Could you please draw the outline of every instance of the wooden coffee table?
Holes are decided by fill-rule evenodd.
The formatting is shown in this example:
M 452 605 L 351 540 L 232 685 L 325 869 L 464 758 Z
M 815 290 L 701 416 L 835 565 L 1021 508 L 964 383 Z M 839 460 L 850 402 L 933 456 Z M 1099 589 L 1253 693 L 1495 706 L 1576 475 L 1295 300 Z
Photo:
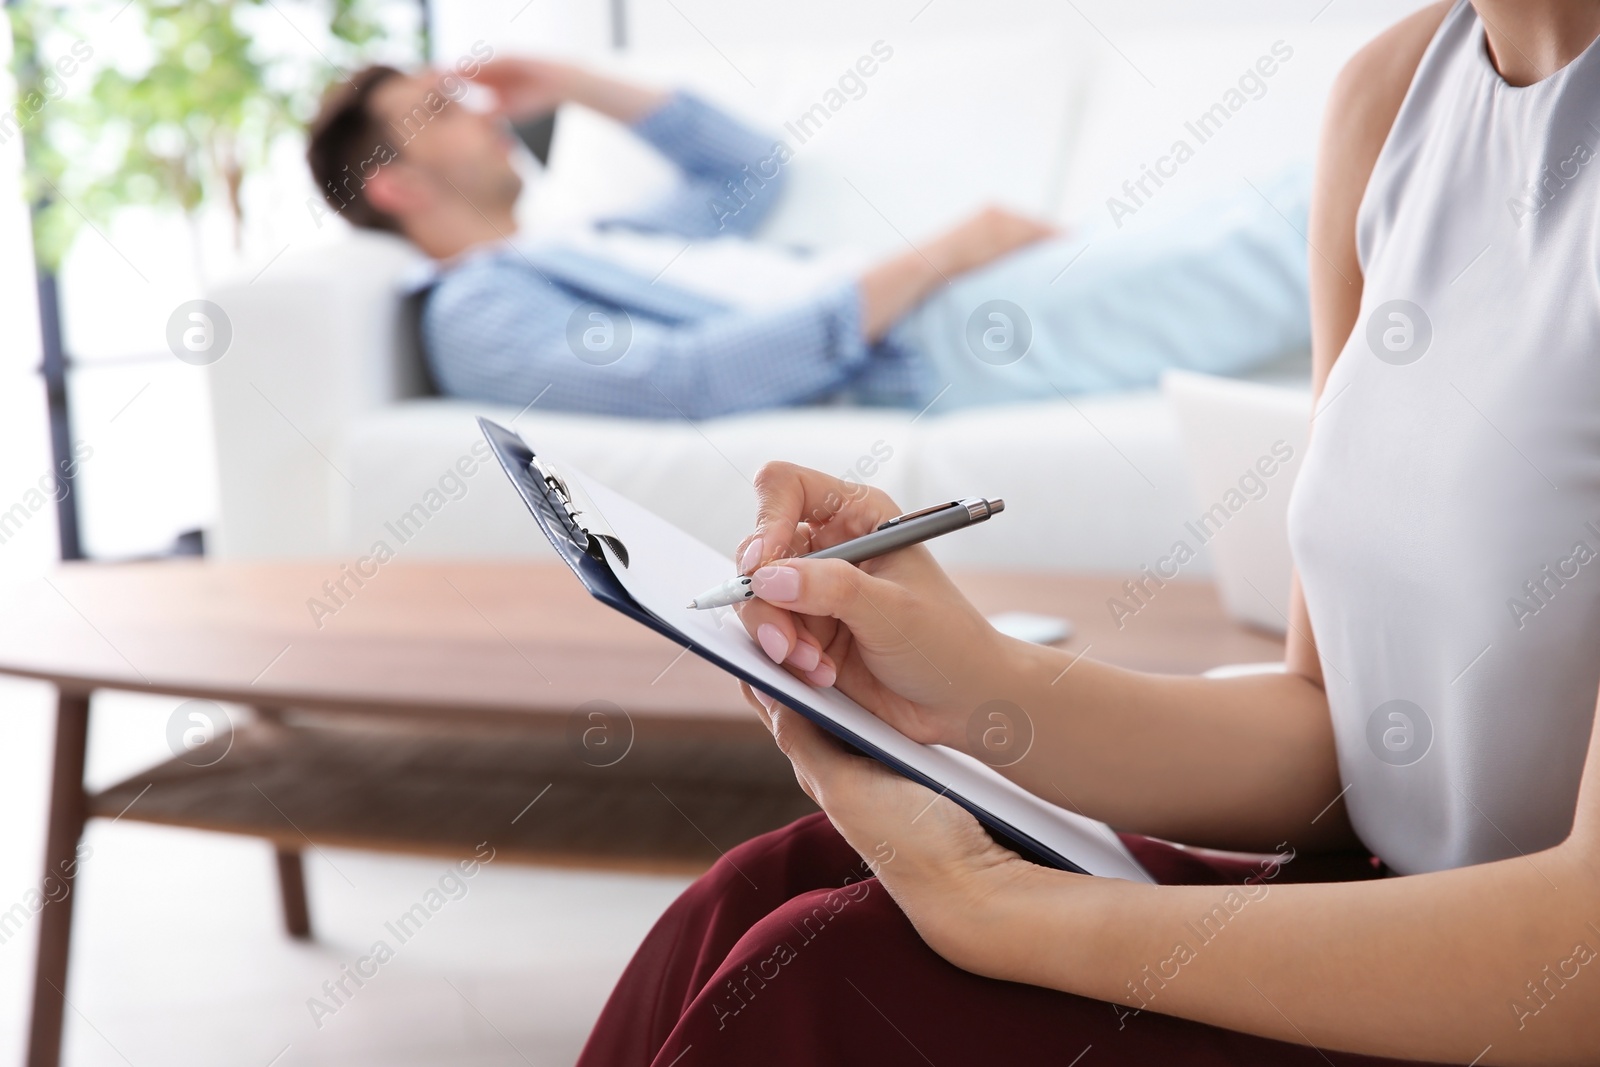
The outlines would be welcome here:
M 75 850 L 88 817 L 116 817 L 260 836 L 275 845 L 288 931 L 310 936 L 300 853 L 323 845 L 462 855 L 489 841 L 498 856 L 555 864 L 698 872 L 732 845 L 814 809 L 728 676 L 594 601 L 560 563 L 390 562 L 369 575 L 332 560 L 327 563 L 68 565 L 5 592 L 0 628 L 0 673 L 47 680 L 59 691 L 44 875 L 72 885 Z M 1133 668 L 1188 673 L 1231 662 L 1280 659 L 1282 643 L 1226 621 L 1210 585 L 1173 582 L 1120 630 L 1105 606 L 1121 580 L 1073 576 L 973 573 L 957 575 L 965 592 L 985 611 L 1026 610 L 1068 615 L 1078 627 L 1067 647 Z M 173 759 L 93 795 L 82 786 L 90 697 L 99 688 L 185 696 L 168 726 Z M 70 890 L 41 910 L 28 1065 L 56 1067 L 59 1055 L 72 906 Z

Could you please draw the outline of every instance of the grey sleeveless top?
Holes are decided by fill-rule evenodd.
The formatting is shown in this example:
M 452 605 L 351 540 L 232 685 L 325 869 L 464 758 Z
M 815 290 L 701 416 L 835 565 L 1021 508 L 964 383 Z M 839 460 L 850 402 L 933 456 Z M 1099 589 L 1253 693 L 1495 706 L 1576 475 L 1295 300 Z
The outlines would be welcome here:
M 1425 53 L 1366 189 L 1356 221 L 1363 290 L 1359 320 L 1329 377 L 1313 418 L 1311 442 L 1290 503 L 1290 537 L 1321 659 L 1348 811 L 1362 841 L 1400 873 L 1417 873 L 1517 856 L 1559 843 L 1569 832 L 1600 683 L 1600 106 L 1600 43 L 1538 84 L 1513 88 L 1494 70 L 1476 11 L 1458 0 Z

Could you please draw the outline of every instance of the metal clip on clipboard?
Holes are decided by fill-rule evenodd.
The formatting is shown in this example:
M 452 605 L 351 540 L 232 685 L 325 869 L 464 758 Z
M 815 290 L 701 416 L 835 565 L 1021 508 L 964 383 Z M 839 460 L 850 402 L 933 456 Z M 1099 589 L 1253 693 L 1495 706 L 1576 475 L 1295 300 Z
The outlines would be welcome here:
M 581 484 L 577 497 L 547 459 L 537 456 L 518 434 L 481 416 L 477 421 L 495 457 L 552 547 L 594 598 L 679 644 L 689 644 L 682 634 L 643 608 L 616 576 L 630 565 L 630 556 L 622 541 L 610 533 L 588 530 L 581 521 L 577 501 L 598 512 Z
M 615 535 L 590 531 L 578 522 L 578 518 L 583 512 L 574 506 L 570 489 L 548 461 L 534 455 L 529 460 L 529 467 L 535 478 L 541 485 L 543 493 L 553 515 L 573 544 L 583 551 L 604 561 L 599 554 L 599 543 L 605 543 L 625 569 L 629 564 L 629 556 L 625 545 Z

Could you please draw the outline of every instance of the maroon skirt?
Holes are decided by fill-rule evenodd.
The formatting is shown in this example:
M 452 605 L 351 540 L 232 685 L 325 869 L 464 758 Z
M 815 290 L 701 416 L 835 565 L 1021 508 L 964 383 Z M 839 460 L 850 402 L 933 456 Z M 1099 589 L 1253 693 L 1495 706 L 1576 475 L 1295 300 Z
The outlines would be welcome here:
M 686 890 L 655 924 L 620 979 L 581 1055 L 578 1067 L 689 1067 L 719 1065 L 922 1067 L 993 1063 L 1085 1067 L 1107 1064 L 1224 1067 L 1357 1067 L 1403 1062 L 1295 1045 L 1158 1014 L 1159 981 L 1146 990 L 1152 1010 L 1139 1011 L 1077 995 L 978 976 L 947 963 L 930 949 L 859 857 L 820 812 L 735 847 Z M 1261 874 L 1255 863 L 1190 851 L 1138 835 L 1121 835 L 1142 864 L 1163 884 L 1237 885 Z M 1346 881 L 1383 876 L 1383 866 L 1365 852 L 1297 857 L 1273 877 L 1278 882 Z

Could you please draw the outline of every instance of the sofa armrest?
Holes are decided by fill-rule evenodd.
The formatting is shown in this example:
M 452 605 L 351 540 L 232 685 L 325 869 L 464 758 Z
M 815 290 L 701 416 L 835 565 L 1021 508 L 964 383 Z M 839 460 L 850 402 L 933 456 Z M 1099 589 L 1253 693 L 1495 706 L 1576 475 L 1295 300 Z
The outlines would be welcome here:
M 334 440 L 356 415 L 426 390 L 421 364 L 402 298 L 402 282 L 420 255 L 403 241 L 383 235 L 356 234 L 324 247 L 289 250 L 258 275 L 218 286 L 209 295 L 232 322 L 232 344 L 220 360 L 208 368 L 219 484 L 219 520 L 207 540 L 217 556 L 236 558 L 289 557 L 326 554 L 336 542 L 330 484 L 348 481 L 349 472 L 337 469 Z

